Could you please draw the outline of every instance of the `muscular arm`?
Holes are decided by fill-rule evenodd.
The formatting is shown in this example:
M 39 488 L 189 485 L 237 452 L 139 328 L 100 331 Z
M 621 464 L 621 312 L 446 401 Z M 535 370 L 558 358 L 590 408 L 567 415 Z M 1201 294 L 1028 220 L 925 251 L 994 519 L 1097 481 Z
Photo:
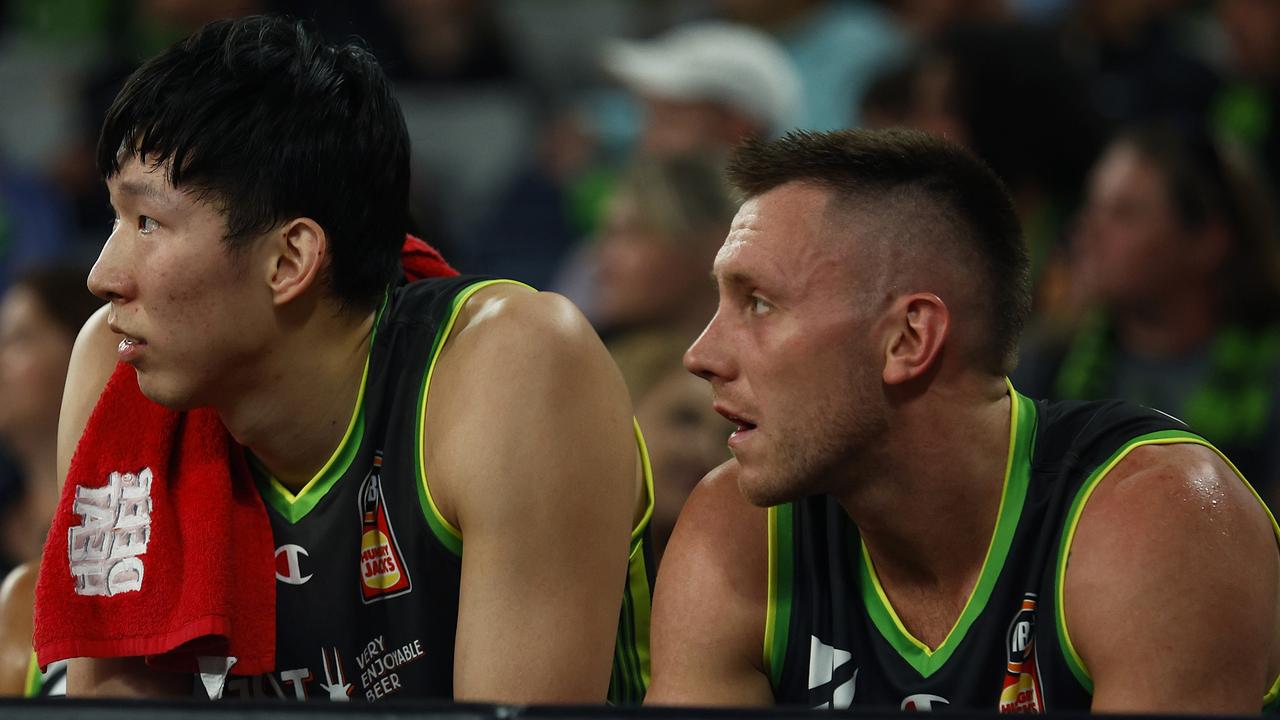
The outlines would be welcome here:
M 1280 557 L 1271 523 L 1258 503 L 1225 463 L 1209 449 L 1195 444 L 1138 447 L 1098 486 L 1081 515 L 1066 574 L 1064 603 L 1069 634 L 1094 682 L 1093 710 L 1109 712 L 1175 712 L 1256 713 L 1278 667 Z
M 120 338 L 111 331 L 106 322 L 108 308 L 104 307 L 92 315 L 78 335 L 72 352 L 59 420 L 57 466 L 59 481 L 64 482 L 76 447 L 100 395 L 116 365 L 116 347 Z M 68 663 L 67 692 L 69 696 L 106 697 L 156 697 L 190 695 L 191 676 L 147 670 L 141 658 L 98 659 L 94 658 L 75 658 Z
M 483 289 L 468 304 L 438 363 L 427 410 L 427 471 L 432 493 L 443 514 L 461 529 L 464 545 L 454 668 L 454 699 L 508 702 L 603 702 L 608 687 L 638 485 L 630 403 L 620 375 L 597 337 L 576 309 L 561 297 L 510 286 Z
M 692 493 L 681 514 L 668 545 L 656 585 L 652 629 L 652 684 L 646 699 L 648 704 L 725 705 L 773 705 L 773 694 L 763 667 L 763 632 L 765 620 L 767 587 L 767 511 L 748 504 L 737 489 L 734 460 L 711 472 Z

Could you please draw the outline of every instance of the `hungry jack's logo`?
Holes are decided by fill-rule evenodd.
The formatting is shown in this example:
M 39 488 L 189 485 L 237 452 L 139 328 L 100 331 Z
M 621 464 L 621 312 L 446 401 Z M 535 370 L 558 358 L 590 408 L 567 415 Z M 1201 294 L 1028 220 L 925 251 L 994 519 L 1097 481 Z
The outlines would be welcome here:
M 382 454 L 379 450 L 375 455 L 374 465 L 360 486 L 358 497 L 361 521 L 360 572 L 362 599 L 365 604 L 411 592 L 411 581 L 387 514 L 380 478 Z
M 1019 610 L 1010 624 L 1006 638 L 1007 666 L 998 707 L 999 713 L 1044 713 L 1045 709 L 1034 642 L 1037 598 L 1036 593 L 1026 593 Z

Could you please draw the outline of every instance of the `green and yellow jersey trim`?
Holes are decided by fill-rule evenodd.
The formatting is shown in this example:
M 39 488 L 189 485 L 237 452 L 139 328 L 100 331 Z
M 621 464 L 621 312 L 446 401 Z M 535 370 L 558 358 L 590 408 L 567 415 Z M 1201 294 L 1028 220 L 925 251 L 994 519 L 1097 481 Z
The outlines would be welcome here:
M 623 595 L 611 677 L 609 701 L 616 704 L 637 704 L 642 702 L 650 680 L 650 634 L 651 594 L 644 539 L 655 506 L 652 468 L 643 435 L 637 422 L 633 418 L 633 431 L 642 471 L 645 495 L 643 513 L 631 532 L 627 579 Z M 431 355 L 419 394 L 415 435 L 415 465 L 420 503 L 429 527 L 439 542 L 459 559 L 463 551 L 463 532 L 443 516 L 431 493 L 426 468 L 425 437 L 427 400 L 431 383 L 440 354 L 464 306 L 475 293 L 489 286 L 505 283 L 531 288 L 517 281 L 499 279 L 478 282 L 465 287 L 453 298 L 447 319 L 438 329 L 432 346 Z
M 43 676 L 40 671 L 36 653 L 33 650 L 30 655 L 24 683 L 24 697 L 31 698 L 39 695 L 43 685 Z
M 631 551 L 634 556 L 638 548 L 638 543 L 644 538 L 644 532 L 649 526 L 655 507 L 655 499 L 653 474 L 646 442 L 637 419 L 633 418 L 633 431 L 640 462 L 645 492 L 645 508 L 640 519 L 633 528 L 631 535 Z
M 775 691 L 781 687 L 781 678 L 787 650 L 791 622 L 794 554 L 793 545 L 793 504 L 769 507 L 767 517 L 768 568 L 767 600 L 763 646 L 763 666 Z
M 356 456 L 364 436 L 365 418 L 364 403 L 374 339 L 387 303 L 385 297 L 374 320 L 355 405 L 342 439 L 326 463 L 296 495 L 285 487 L 256 456 L 246 450 L 247 460 L 262 497 L 291 524 L 295 524 L 309 514 L 334 485 L 349 469 Z
M 1197 444 L 1212 450 L 1230 467 L 1268 515 L 1278 542 L 1280 542 L 1280 526 L 1261 497 L 1235 465 L 1217 448 L 1203 438 L 1191 432 L 1179 430 L 1164 430 L 1138 436 L 1127 442 L 1095 469 L 1077 493 L 1068 512 L 1059 550 L 1055 575 L 1055 622 L 1060 646 L 1066 665 L 1084 690 L 1093 695 L 1094 684 L 1088 669 L 1072 642 L 1064 612 L 1064 594 L 1066 571 L 1071 548 L 1082 512 L 1095 489 L 1122 460 L 1136 448 L 1151 445 L 1184 444 Z M 1263 698 L 1264 709 L 1269 709 L 1280 701 L 1280 676 L 1276 676 Z
M 619 705 L 634 705 L 642 702 L 650 680 L 650 641 L 651 591 L 647 556 L 644 544 L 645 534 L 654 510 L 653 477 L 646 444 L 638 422 L 633 419 L 633 425 L 646 493 L 644 511 L 632 530 L 627 576 L 616 642 L 608 702 Z
M 510 284 L 531 289 L 528 285 L 511 280 L 496 279 L 477 282 L 466 286 L 453 297 L 446 321 L 440 324 L 433 342 L 429 363 L 420 388 L 415 433 L 415 466 L 418 479 L 417 486 L 424 515 L 432 532 L 445 548 L 458 557 L 462 556 L 462 533 L 442 514 L 431 493 L 427 477 L 424 435 L 428 394 L 440 354 L 461 312 L 468 300 L 482 289 L 499 284 Z
M 445 517 L 436 503 L 430 490 L 426 467 L 425 435 L 427 402 L 431 383 L 440 354 L 463 308 L 473 295 L 484 288 L 499 284 L 512 284 L 532 290 L 531 286 L 512 280 L 496 279 L 483 281 L 466 286 L 453 298 L 447 320 L 439 326 L 432 346 L 431 357 L 420 388 L 415 435 L 415 465 L 418 478 L 417 486 L 423 511 L 430 528 L 439 541 L 454 554 L 460 557 L 462 553 L 462 532 Z M 633 555 L 654 512 L 654 495 L 652 471 L 646 445 L 638 424 L 633 420 L 633 430 L 640 459 L 646 495 L 644 511 L 640 520 L 633 528 L 631 537 Z
M 910 633 L 897 615 L 880 582 L 865 544 L 860 541 L 857 555 L 863 601 L 874 624 L 889 644 L 924 678 L 928 678 L 944 665 L 961 643 L 972 625 L 985 609 L 1007 559 L 1025 500 L 1030 479 L 1030 462 L 1036 422 L 1035 405 L 1031 400 L 1017 393 L 1007 381 L 1010 399 L 1010 418 L 1009 447 L 997 519 L 980 574 L 959 617 L 942 642 L 935 648 L 931 648 Z

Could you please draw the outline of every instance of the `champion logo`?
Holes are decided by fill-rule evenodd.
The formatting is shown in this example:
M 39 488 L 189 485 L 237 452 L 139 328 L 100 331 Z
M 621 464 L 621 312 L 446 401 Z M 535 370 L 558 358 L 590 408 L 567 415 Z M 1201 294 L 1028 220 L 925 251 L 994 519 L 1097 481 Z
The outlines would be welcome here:
M 949 701 L 941 696 L 929 694 L 915 694 L 909 696 L 903 700 L 900 706 L 900 710 L 907 711 L 913 711 L 928 712 L 934 710 L 935 706 L 944 705 L 950 705 Z
M 856 690 L 856 685 L 859 668 L 853 662 L 851 652 L 827 645 L 815 636 L 811 636 L 811 645 L 809 667 L 809 691 L 810 707 L 817 709 L 847 709 L 851 707 Z
M 309 556 L 307 550 L 298 544 L 285 544 L 275 550 L 276 577 L 278 581 L 293 585 L 303 585 L 314 576 L 311 574 L 302 575 L 300 558 Z
M 72 510 L 83 519 L 80 525 L 68 528 L 69 570 L 75 580 L 75 592 L 80 595 L 112 596 L 141 589 L 145 571 L 143 559 L 150 538 L 152 501 L 150 493 L 153 477 L 150 467 L 135 473 L 112 472 L 103 487 L 76 486 Z

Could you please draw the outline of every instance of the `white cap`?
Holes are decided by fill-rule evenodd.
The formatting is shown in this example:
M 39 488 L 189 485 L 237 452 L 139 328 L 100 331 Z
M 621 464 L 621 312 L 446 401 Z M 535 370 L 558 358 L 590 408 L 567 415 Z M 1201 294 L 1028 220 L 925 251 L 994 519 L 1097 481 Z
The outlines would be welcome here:
M 718 102 L 739 111 L 759 121 L 768 133 L 776 134 L 788 128 L 799 109 L 801 101 L 801 83 L 797 69 L 782 47 L 767 34 L 744 25 L 715 21 L 704 21 L 679 26 L 656 38 L 646 41 L 612 40 L 606 44 L 603 55 L 604 68 L 639 93 L 675 100 Z

